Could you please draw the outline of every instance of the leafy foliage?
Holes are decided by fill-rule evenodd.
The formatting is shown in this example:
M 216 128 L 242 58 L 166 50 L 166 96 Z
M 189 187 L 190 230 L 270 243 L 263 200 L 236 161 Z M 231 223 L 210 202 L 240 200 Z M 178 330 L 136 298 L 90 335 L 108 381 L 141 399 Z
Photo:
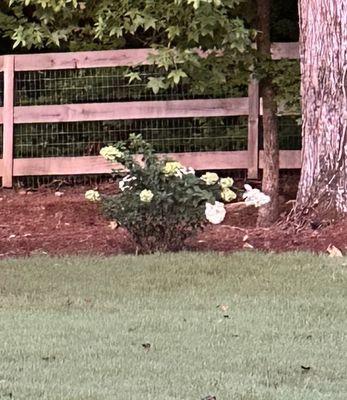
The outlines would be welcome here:
M 284 59 L 279 61 L 265 60 L 258 64 L 257 74 L 260 79 L 266 77 L 271 79 L 275 92 L 276 100 L 279 106 L 279 114 L 300 114 L 300 65 L 298 60 L 288 60 Z
M 252 49 L 252 42 L 255 37 L 255 31 L 246 27 L 244 20 L 235 8 L 246 0 L 173 0 L 162 2 L 151 0 L 121 0 L 116 2 L 108 0 L 97 1 L 91 0 L 80 1 L 74 0 L 6 0 L 7 8 L 2 12 L 5 22 L 1 28 L 6 36 L 12 39 L 15 47 L 44 49 L 49 48 L 79 50 L 89 48 L 156 47 L 156 56 L 152 58 L 153 64 L 165 69 L 166 75 L 162 78 L 155 78 L 147 82 L 154 92 L 176 85 L 189 78 L 201 92 L 209 88 L 231 83 L 235 85 L 247 83 L 250 71 L 254 63 L 254 53 Z M 129 81 L 139 78 L 130 71 Z
M 142 140 L 141 136 L 132 134 L 129 141 L 118 142 L 115 147 L 110 146 L 104 150 L 104 156 L 109 159 L 120 162 L 129 171 L 129 175 L 122 180 L 121 193 L 103 197 L 102 206 L 106 216 L 118 222 L 129 231 L 142 252 L 165 251 L 169 250 L 173 251 L 181 249 L 185 239 L 205 224 L 205 209 L 206 203 L 214 204 L 217 199 L 221 199 L 223 192 L 231 193 L 230 189 L 222 189 L 217 180 L 212 182 L 206 181 L 195 176 L 194 171 L 182 167 L 179 163 L 166 159 L 159 159 L 154 153 L 152 146 Z M 142 154 L 141 162 L 135 159 L 133 154 Z M 115 174 L 121 173 L 116 169 Z
M 5 0 L 0 6 L 0 34 L 12 40 L 15 48 L 69 50 L 152 47 L 156 49 L 156 54 L 151 58 L 152 63 L 165 71 L 165 75 L 149 77 L 145 82 L 148 88 L 157 93 L 179 84 L 189 82 L 189 90 L 200 93 L 207 93 L 220 86 L 238 87 L 247 83 L 251 72 L 255 72 L 260 76 L 266 74 L 274 78 L 279 102 L 288 104 L 292 107 L 299 108 L 298 84 L 299 74 L 298 63 L 289 64 L 260 59 L 252 47 L 256 34 L 256 19 L 254 13 L 256 0 L 120 0 L 116 2 L 112 0 Z M 275 40 L 297 40 L 297 13 L 296 0 L 289 0 L 284 3 L 279 0 L 273 0 L 271 4 L 272 8 L 272 33 Z M 136 68 L 127 70 L 128 82 L 137 82 L 141 79 Z

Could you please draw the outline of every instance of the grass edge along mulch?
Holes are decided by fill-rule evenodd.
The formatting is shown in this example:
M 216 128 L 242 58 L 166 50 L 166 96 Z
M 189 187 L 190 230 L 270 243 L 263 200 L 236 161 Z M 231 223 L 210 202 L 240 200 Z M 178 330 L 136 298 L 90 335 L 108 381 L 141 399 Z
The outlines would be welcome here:
M 345 370 L 346 338 L 345 320 L 347 259 L 318 256 L 303 253 L 275 255 L 246 252 L 223 256 L 213 253 L 186 253 L 144 256 L 123 256 L 107 258 L 72 257 L 56 258 L 44 257 L 0 261 L 0 399 L 98 400 L 130 399 L 136 400 L 145 399 L 166 400 L 174 399 L 199 400 L 211 394 L 218 400 L 234 399 L 239 400 L 341 400 L 346 398 L 347 386 Z

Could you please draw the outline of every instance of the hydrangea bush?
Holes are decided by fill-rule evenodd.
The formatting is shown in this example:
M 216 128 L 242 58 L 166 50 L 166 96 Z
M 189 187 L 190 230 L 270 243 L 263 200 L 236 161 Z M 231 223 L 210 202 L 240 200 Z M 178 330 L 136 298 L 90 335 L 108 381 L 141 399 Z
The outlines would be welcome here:
M 141 135 L 131 134 L 128 141 L 119 142 L 115 145 L 104 147 L 99 153 L 107 160 L 121 164 L 123 168 L 113 170 L 114 174 L 123 174 L 123 178 L 119 182 L 120 193 L 112 195 L 101 195 L 96 191 L 90 190 L 85 193 L 86 199 L 96 202 L 100 201 L 105 215 L 127 229 L 142 252 L 147 253 L 157 251 L 175 251 L 181 249 L 186 238 L 190 236 L 208 222 L 218 224 L 222 222 L 226 213 L 223 202 L 229 202 L 236 199 L 236 194 L 232 189 L 234 183 L 232 178 L 221 178 L 215 173 L 208 172 L 200 177 L 196 177 L 194 169 L 183 166 L 178 162 L 167 158 L 160 158 L 155 154 L 151 145 L 143 140 Z M 247 185 L 244 196 L 246 204 L 258 206 L 267 203 L 270 199 L 258 190 Z M 127 173 L 124 177 L 124 169 Z

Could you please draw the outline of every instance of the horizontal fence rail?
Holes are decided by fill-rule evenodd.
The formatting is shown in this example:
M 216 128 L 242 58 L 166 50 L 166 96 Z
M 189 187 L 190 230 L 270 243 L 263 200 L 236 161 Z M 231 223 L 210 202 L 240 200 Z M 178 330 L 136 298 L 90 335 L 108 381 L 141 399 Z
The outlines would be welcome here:
M 54 175 L 103 174 L 108 173 L 113 169 L 121 168 L 121 165 L 116 163 L 111 164 L 98 156 L 91 156 L 89 157 L 50 157 L 42 158 L 14 159 L 13 166 L 14 176 L 36 176 Z M 231 156 L 230 152 L 191 152 L 168 154 L 161 154 L 158 156 L 172 156 L 183 165 L 188 165 L 197 170 L 212 169 L 210 170 L 227 169 L 247 169 L 249 166 L 249 156 L 248 151 L 233 151 Z M 280 151 L 280 169 L 288 169 L 289 165 L 291 169 L 299 169 L 301 164 L 301 151 L 285 150 Z M 263 151 L 259 151 L 259 168 L 263 169 Z M 0 175 L 3 171 L 3 160 L 0 160 Z
M 59 122 L 111 120 L 145 119 L 160 118 L 214 117 L 221 116 L 231 116 L 248 115 L 248 98 L 233 98 L 231 99 L 209 99 L 158 101 L 150 101 L 123 103 L 104 103 L 84 104 L 62 105 L 27 106 L 15 107 L 14 112 L 14 121 L 17 123 L 28 123 Z
M 198 170 L 215 169 L 247 169 L 249 178 L 257 178 L 259 169 L 263 169 L 263 155 L 259 148 L 259 117 L 262 113 L 258 82 L 254 80 L 250 82 L 247 97 L 177 100 L 160 100 L 120 102 L 15 106 L 15 73 L 24 71 L 75 70 L 90 68 L 126 67 L 142 65 L 149 65 L 148 57 L 153 49 L 133 49 L 90 52 L 0 56 L 0 72 L 3 72 L 4 88 L 4 101 L 0 111 L 0 123 L 3 127 L 3 157 L 0 161 L 0 173 L 3 187 L 11 187 L 15 176 L 98 174 L 110 172 L 110 165 L 99 156 L 23 158 L 14 158 L 15 124 L 59 123 L 86 121 L 111 121 L 132 120 L 244 116 L 248 116 L 248 129 L 247 150 L 237 151 L 228 151 L 180 152 L 167 154 L 184 164 Z M 298 59 L 299 52 L 297 43 L 274 43 L 271 50 L 273 59 L 277 60 L 283 58 Z M 300 168 L 301 160 L 300 151 L 284 151 L 280 151 L 280 168 L 287 169 Z

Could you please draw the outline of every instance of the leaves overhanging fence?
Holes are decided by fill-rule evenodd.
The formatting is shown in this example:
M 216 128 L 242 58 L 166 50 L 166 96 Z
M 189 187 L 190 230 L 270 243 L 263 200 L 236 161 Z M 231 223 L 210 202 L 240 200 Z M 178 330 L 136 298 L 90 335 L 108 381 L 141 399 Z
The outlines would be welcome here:
M 78 157 L 95 157 L 101 146 L 125 138 L 132 132 L 140 133 L 162 153 L 187 153 L 185 159 L 192 162 L 196 168 L 246 168 L 254 174 L 261 165 L 261 157 L 247 161 L 251 155 L 257 154 L 258 138 L 254 136 L 257 132 L 259 109 L 259 97 L 255 98 L 256 91 L 248 92 L 246 85 L 226 89 L 226 86 L 201 94 L 185 83 L 155 94 L 146 88 L 145 80 L 150 76 L 160 76 L 163 72 L 150 65 L 141 65 L 136 67 L 143 81 L 130 84 L 124 76 L 133 58 L 139 60 L 144 55 L 133 51 L 104 52 L 33 55 L 27 68 L 25 64 L 28 60 L 27 56 L 16 56 L 18 61 L 14 61 L 14 88 L 4 96 L 13 95 L 14 104 L 13 147 L 6 147 L 4 159 L 12 157 L 12 169 L 5 174 L 4 165 L 11 165 L 8 161 L 0 160 L 0 175 L 7 175 L 7 185 L 12 184 L 12 177 L 17 174 L 40 175 L 59 173 L 59 168 L 51 169 L 44 163 L 36 170 L 30 163 L 31 158 L 76 157 L 76 163 L 80 162 Z M 300 130 L 293 117 L 282 117 L 280 121 L 280 142 L 283 150 L 300 150 Z M 1 102 L 4 97 L 3 88 L 4 74 L 0 72 L 0 122 L 4 121 L 5 135 L 12 122 L 5 116 L 6 102 Z M 297 167 L 297 152 L 294 163 L 288 153 L 283 153 L 282 168 Z M 257 114 L 251 116 L 247 105 L 249 101 L 258 102 Z M 86 173 L 86 167 L 80 169 L 64 167 L 62 173 Z M 121 104 L 125 103 L 126 118 L 116 110 Z M 8 72 L 5 67 L 5 55 L 0 62 L 0 68 Z M 96 173 L 102 170 L 98 161 L 92 159 L 97 164 Z M 106 119 L 98 119 L 97 115 L 106 116 Z M 73 166 L 73 160 L 68 159 L 69 165 Z M 1 139 L 0 150 L 4 147 Z M 144 115 L 148 109 L 150 115 Z M 111 118 L 114 112 L 117 118 Z M 234 97 L 234 102 L 228 101 Z

